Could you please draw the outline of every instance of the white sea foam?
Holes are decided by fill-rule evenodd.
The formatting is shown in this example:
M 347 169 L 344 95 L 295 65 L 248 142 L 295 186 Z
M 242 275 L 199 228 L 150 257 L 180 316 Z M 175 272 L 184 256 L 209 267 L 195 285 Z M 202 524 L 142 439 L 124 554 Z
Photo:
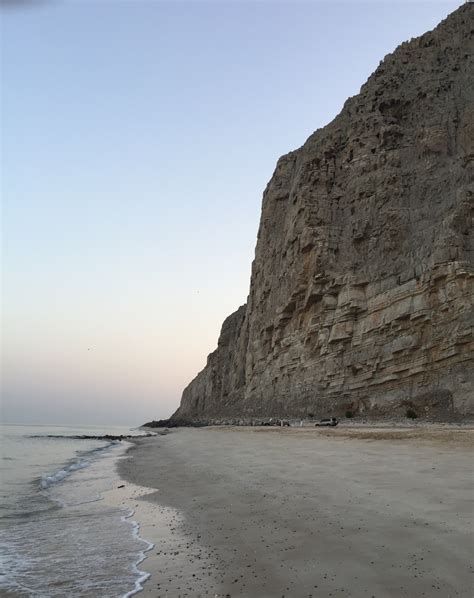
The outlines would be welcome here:
M 129 444 L 118 442 L 99 442 L 68 437 L 52 438 L 32 434 L 35 430 L 12 427 L 7 430 L 7 440 L 11 439 L 6 454 L 14 458 L 18 457 L 23 469 L 16 467 L 15 461 L 1 461 L 9 476 L 0 492 L 0 504 L 3 509 L 0 530 L 0 541 L 5 543 L 0 549 L 0 590 L 28 596 L 47 596 L 51 598 L 62 598 L 66 595 L 88 598 L 92 596 L 132 596 L 143 589 L 143 584 L 150 575 L 140 569 L 140 565 L 153 545 L 139 536 L 139 526 L 133 519 L 133 512 L 104 504 L 103 492 L 117 485 L 119 481 L 114 464 L 119 455 L 124 453 Z M 65 457 L 63 465 L 57 464 L 59 454 Z M 41 549 L 40 553 L 32 548 L 39 545 Z M 113 431 L 124 435 L 127 430 Z M 57 567 L 49 566 L 53 559 Z M 57 431 L 46 429 L 44 434 Z
M 62 469 L 52 474 L 46 474 L 41 477 L 40 485 L 42 489 L 47 489 L 52 485 L 60 482 L 64 479 L 69 476 L 74 472 L 81 469 L 86 467 L 91 463 L 87 460 L 79 460 Z
M 132 525 L 132 532 L 134 537 L 148 546 L 139 553 L 139 557 L 133 566 L 134 573 L 139 576 L 135 581 L 135 588 L 123 595 L 122 598 L 128 598 L 140 592 L 143 588 L 143 584 L 150 576 L 150 574 L 139 569 L 138 567 L 147 557 L 146 553 L 156 546 L 140 536 L 140 527 L 137 521 L 131 519 L 135 511 L 131 510 L 128 514 L 122 517 L 122 521 L 126 521 Z
M 93 449 L 87 453 L 87 457 L 85 456 L 76 460 L 65 467 L 51 474 L 45 474 L 41 477 L 40 486 L 42 489 L 46 489 L 53 485 L 62 481 L 76 471 L 83 469 L 89 466 L 91 462 L 90 459 L 105 451 L 115 444 L 117 443 L 113 441 L 105 446 Z

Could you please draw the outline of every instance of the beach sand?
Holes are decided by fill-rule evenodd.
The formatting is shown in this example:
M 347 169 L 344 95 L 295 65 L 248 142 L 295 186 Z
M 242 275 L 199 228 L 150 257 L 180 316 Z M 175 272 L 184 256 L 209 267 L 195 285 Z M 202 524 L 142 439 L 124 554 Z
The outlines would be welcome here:
M 473 500 L 474 496 L 473 429 L 450 427 L 382 428 L 352 427 L 329 429 L 303 428 L 229 428 L 173 429 L 168 435 L 139 439 L 118 466 L 126 487 L 113 491 L 114 499 L 136 507 L 135 519 L 141 523 L 141 536 L 156 544 L 139 568 L 152 573 L 140 596 L 181 598 L 204 596 L 262 598 L 344 597 L 359 598 L 410 597 L 473 597 Z

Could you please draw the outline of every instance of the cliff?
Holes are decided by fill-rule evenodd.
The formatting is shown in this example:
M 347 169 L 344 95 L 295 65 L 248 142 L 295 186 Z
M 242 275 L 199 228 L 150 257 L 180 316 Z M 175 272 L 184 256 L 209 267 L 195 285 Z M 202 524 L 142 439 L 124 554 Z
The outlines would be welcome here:
M 302 147 L 282 157 L 263 195 L 262 211 L 247 303 L 224 321 L 217 348 L 208 358 L 207 365 L 183 392 L 181 404 L 173 419 L 204 421 L 231 418 L 341 414 L 350 409 L 355 413 L 404 413 L 408 405 L 421 414 L 474 413 L 472 315 L 473 247 L 472 224 L 474 184 L 473 172 L 474 144 L 474 5 L 465 3 L 434 30 L 400 46 L 386 57 L 357 95 L 347 100 L 340 114 L 327 126 L 311 135 Z

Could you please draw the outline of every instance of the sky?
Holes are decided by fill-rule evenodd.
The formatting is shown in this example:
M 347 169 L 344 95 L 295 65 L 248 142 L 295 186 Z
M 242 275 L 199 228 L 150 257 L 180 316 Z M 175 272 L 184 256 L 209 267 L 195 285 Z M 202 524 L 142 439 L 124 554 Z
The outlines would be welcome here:
M 205 365 L 207 354 L 214 350 L 223 319 L 246 301 L 261 206 L 261 197 L 279 156 L 302 145 L 311 133 L 334 119 L 348 96 L 355 95 L 383 57 L 403 41 L 426 32 L 463 2 L 457 1 L 247 1 L 184 2 L 88 0 L 6 0 L 1 1 L 2 338 L 2 421 L 14 423 L 63 424 L 136 424 L 169 416 L 178 407 L 182 390 Z

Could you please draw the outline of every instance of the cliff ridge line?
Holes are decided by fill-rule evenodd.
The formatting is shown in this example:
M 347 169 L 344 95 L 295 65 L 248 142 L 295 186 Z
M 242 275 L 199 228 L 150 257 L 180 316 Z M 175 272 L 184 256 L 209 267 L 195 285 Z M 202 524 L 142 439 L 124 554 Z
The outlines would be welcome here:
M 474 5 L 465 3 L 432 31 L 403 44 L 384 59 L 356 96 L 348 98 L 340 114 L 328 125 L 312 134 L 302 147 L 281 157 L 265 190 L 247 303 L 224 321 L 217 348 L 208 358 L 206 366 L 184 390 L 180 407 L 171 419 L 199 422 L 266 417 L 304 417 L 308 414 L 403 414 L 408 407 L 425 416 L 474 413 L 473 314 L 474 81 Z

